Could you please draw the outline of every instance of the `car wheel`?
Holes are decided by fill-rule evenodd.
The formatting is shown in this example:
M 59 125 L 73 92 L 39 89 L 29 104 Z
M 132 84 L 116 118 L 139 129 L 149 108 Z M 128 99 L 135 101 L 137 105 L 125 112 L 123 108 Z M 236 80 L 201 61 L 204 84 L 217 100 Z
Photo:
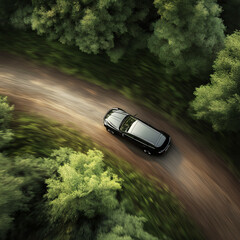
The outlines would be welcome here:
M 148 154 L 149 155 L 153 154 L 148 150 L 144 149 L 144 151 L 143 149 L 144 153 Z
M 115 134 L 115 132 L 109 128 L 107 128 L 107 131 L 113 135 Z

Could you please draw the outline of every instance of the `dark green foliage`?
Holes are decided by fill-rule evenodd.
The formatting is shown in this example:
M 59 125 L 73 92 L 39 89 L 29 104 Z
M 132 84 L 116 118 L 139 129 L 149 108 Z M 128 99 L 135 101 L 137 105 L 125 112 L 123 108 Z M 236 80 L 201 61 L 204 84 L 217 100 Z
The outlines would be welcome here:
M 47 177 L 48 175 L 47 168 L 45 167 L 43 159 L 39 158 L 36 158 L 30 155 L 27 155 L 23 156 L 9 157 L 13 160 L 8 160 L 8 164 L 7 169 L 8 173 L 12 175 L 13 176 L 19 177 L 23 179 L 21 186 L 21 188 L 24 192 L 24 196 L 30 200 L 34 198 L 37 194 L 42 192 L 42 186 L 44 182 L 43 179 Z
M 1 232 L 2 234 L 9 232 L 7 239 L 21 239 L 29 233 L 28 229 L 30 226 L 31 232 L 38 224 L 40 200 L 45 190 L 44 180 L 47 176 L 47 172 L 42 159 L 38 159 L 31 156 L 19 157 L 4 157 L 0 154 L 1 174 L 1 179 L 0 184 L 2 184 L 0 188 L 1 195 L 0 202 L 0 226 L 4 226 Z
M 30 154 L 39 157 L 47 157 L 51 154 L 53 149 L 57 149 L 63 146 L 67 146 L 74 149 L 79 151 L 84 152 L 88 149 L 93 146 L 88 139 L 83 137 L 79 137 L 75 131 L 67 128 L 60 124 L 55 122 L 47 121 L 40 117 L 36 117 L 29 115 L 24 115 L 18 114 L 13 120 L 11 126 L 14 130 L 14 139 L 8 146 L 5 150 L 10 154 L 15 156 L 16 155 Z
M 26 2 L 19 7 L 11 17 L 11 24 L 18 28 L 30 28 L 37 31 L 38 34 L 47 36 L 50 40 L 57 40 L 64 44 L 76 46 L 83 52 L 91 54 L 107 53 L 113 62 L 117 62 L 127 51 L 142 48 L 147 48 L 147 44 L 152 53 L 157 55 L 162 63 L 166 63 L 170 72 L 175 70 L 186 75 L 191 75 L 196 76 L 200 73 L 209 73 L 209 62 L 211 64 L 216 52 L 221 48 L 224 36 L 223 32 L 224 27 L 221 21 L 218 17 L 220 10 L 215 0 L 193 0 L 189 1 L 185 0 L 155 0 L 154 5 L 152 0 L 140 1 L 135 0 L 129 1 L 104 0 L 92 1 L 83 1 L 53 0 L 51 1 L 32 1 L 33 4 Z M 159 16 L 156 14 L 157 9 Z
M 0 129 L 5 129 L 9 127 L 9 124 L 12 116 L 13 106 L 10 106 L 7 100 L 7 97 L 4 97 L 0 96 Z
M 185 78 L 191 76 L 208 76 L 211 69 L 212 62 L 217 52 L 222 48 L 224 37 L 224 26 L 221 19 L 218 17 L 220 13 L 220 9 L 215 0 L 155 0 L 154 3 L 161 18 L 154 24 L 154 33 L 150 38 L 148 44 L 150 51 L 159 57 L 161 63 L 165 63 L 171 74 L 181 73 Z
M 6 165 L 8 165 L 9 159 L 8 159 L 1 154 L 0 155 L 0 162 L 1 166 L 0 175 L 0 226 L 0 239 L 4 239 L 6 235 L 6 234 L 12 226 L 12 224 L 14 217 L 14 213 L 19 210 L 24 206 L 24 196 L 21 190 L 22 179 L 18 177 L 17 178 L 9 173 L 7 170 Z
M 13 6 L 14 0 L 1 0 L 0 3 L 0 17 L 1 25 L 2 25 L 6 24 L 9 20 L 9 16 L 12 12 L 14 10 Z
M 213 67 L 214 69 L 214 74 L 211 75 L 211 83 L 205 86 L 202 86 L 196 89 L 195 93 L 194 93 L 196 97 L 192 104 L 192 106 L 196 112 L 194 116 L 198 119 L 203 119 L 208 121 L 212 124 L 213 128 L 217 131 L 225 130 L 238 132 L 240 129 L 240 64 L 240 32 L 235 32 L 235 33 L 227 37 L 225 43 L 225 48 L 221 51 L 219 53 Z
M 17 10 L 17 9 L 22 8 L 27 4 L 30 4 L 31 2 L 31 0 L 1 0 L 0 3 L 0 26 L 4 26 L 9 25 L 11 15 Z
M 106 220 L 101 224 L 100 229 L 98 233 L 97 240 L 151 240 L 156 240 L 158 239 L 152 236 L 148 233 L 143 230 L 143 224 L 146 220 L 144 218 L 140 218 L 126 213 L 124 209 L 124 208 L 116 210 L 110 215 L 109 215 L 107 220 Z M 166 239 L 170 239 L 166 237 L 161 237 L 161 239 L 168 240 Z
M 129 48 L 133 49 L 146 47 L 146 44 L 149 33 L 149 28 L 146 24 L 146 20 L 152 19 L 148 16 L 154 16 L 150 12 L 152 4 L 150 0 L 140 2 L 136 0 L 132 1 L 98 0 L 100 1 L 73 1 L 64 0 L 60 1 L 33 1 L 32 6 L 28 5 L 18 9 L 11 19 L 12 24 L 18 28 L 22 28 L 28 26 L 37 31 L 40 35 L 45 34 L 48 38 L 58 40 L 62 43 L 77 46 L 82 52 L 97 54 L 104 51 L 111 57 L 112 61 L 117 61 L 124 53 Z
M 14 13 L 13 17 L 11 17 L 10 21 L 11 25 L 13 25 L 17 28 L 23 30 L 29 29 L 30 28 L 29 26 L 31 22 L 31 18 L 33 9 L 33 7 L 29 5 L 26 6 L 17 8 L 17 9 Z
M 7 145 L 12 139 L 13 134 L 11 130 L 9 128 L 9 124 L 12 116 L 13 106 L 10 106 L 8 102 L 7 101 L 7 97 L 4 97 L 0 96 L 0 149 L 1 149 Z
M 236 30 L 240 30 L 240 1 L 238 0 L 218 0 L 219 5 L 223 8 L 221 16 L 223 18 L 224 26 L 225 24 L 228 33 L 231 34 Z

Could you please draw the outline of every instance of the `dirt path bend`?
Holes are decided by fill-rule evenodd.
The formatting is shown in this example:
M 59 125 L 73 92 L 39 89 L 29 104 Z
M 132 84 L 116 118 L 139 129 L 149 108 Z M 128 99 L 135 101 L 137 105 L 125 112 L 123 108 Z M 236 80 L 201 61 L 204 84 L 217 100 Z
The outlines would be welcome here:
M 17 108 L 44 115 L 64 123 L 82 131 L 88 135 L 95 141 L 111 150 L 128 161 L 137 168 L 144 172 L 164 181 L 179 198 L 189 213 L 200 226 L 208 239 L 217 240 L 240 240 L 240 192 L 239 183 L 223 165 L 219 159 L 207 150 L 202 149 L 195 144 L 193 139 L 188 138 L 180 131 L 169 124 L 165 119 L 150 111 L 131 102 L 115 91 L 105 90 L 99 87 L 61 73 L 56 70 L 36 65 L 21 58 L 9 55 L 5 53 L 0 53 L 0 93 L 7 95 L 13 100 Z M 106 133 L 102 123 L 102 119 L 108 109 L 116 106 L 120 107 L 132 114 L 138 113 L 138 117 L 163 130 L 170 134 L 173 140 L 173 146 L 165 156 L 152 158 L 145 155 L 139 150 L 127 144 L 121 139 Z

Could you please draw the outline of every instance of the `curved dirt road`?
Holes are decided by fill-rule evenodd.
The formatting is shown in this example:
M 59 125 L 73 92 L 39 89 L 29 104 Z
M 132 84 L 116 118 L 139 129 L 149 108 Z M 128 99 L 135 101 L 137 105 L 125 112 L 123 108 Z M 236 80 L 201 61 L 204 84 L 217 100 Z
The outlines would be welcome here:
M 225 239 L 223 240 L 240 239 L 240 192 L 239 183 L 224 166 L 216 156 L 207 150 L 197 146 L 194 141 L 172 126 L 164 119 L 158 115 L 125 99 L 122 95 L 114 91 L 106 90 L 94 85 L 66 75 L 61 73 L 56 70 L 36 65 L 21 58 L 2 53 L 0 53 L 0 93 L 8 96 L 15 104 L 16 108 L 44 115 L 80 130 L 88 135 L 95 141 L 111 150 L 128 161 L 137 168 L 146 174 L 151 175 L 165 182 L 181 201 L 190 215 L 200 226 L 208 239 L 216 240 Z M 137 113 L 138 117 L 169 133 L 173 140 L 173 146 L 165 156 L 159 157 L 148 157 L 139 150 L 127 144 L 121 139 L 106 132 L 102 124 L 102 119 L 107 110 L 115 106 L 120 107 L 133 114 Z

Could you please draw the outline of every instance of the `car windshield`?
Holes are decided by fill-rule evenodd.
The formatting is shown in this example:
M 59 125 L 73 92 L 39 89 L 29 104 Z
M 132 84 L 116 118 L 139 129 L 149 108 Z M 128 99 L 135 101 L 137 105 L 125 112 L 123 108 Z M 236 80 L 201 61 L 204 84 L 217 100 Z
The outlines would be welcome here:
M 137 119 L 132 116 L 128 116 L 128 117 L 125 118 L 127 119 L 124 119 L 122 124 L 120 128 L 121 131 L 123 132 L 127 132 L 128 130 Z

